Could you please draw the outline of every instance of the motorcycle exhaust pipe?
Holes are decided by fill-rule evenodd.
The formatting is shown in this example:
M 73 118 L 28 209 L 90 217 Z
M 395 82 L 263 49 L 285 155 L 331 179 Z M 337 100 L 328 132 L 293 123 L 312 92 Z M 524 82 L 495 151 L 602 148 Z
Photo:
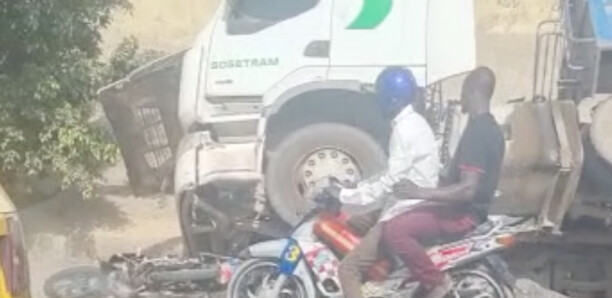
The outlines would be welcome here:
M 150 280 L 154 282 L 178 282 L 201 281 L 208 280 L 218 278 L 220 270 L 219 266 L 215 265 L 211 265 L 205 268 L 195 269 L 187 269 L 172 271 L 151 272 L 149 275 Z

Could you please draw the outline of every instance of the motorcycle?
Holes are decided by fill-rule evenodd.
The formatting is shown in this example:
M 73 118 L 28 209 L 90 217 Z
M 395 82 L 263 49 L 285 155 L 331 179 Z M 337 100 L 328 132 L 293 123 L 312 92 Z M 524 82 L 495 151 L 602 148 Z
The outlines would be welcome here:
M 343 219 L 341 213 L 329 210 L 329 206 L 318 206 L 306 215 L 288 238 L 259 243 L 252 245 L 242 252 L 242 258 L 249 258 L 234 272 L 227 291 L 227 298 L 267 298 L 274 297 L 293 298 L 344 297 L 338 278 L 338 269 L 341 257 L 356 245 L 359 239 Z M 503 260 L 494 253 L 512 247 L 518 234 L 534 231 L 534 226 L 528 218 L 516 218 L 501 216 L 491 216 L 489 220 L 459 240 L 442 239 L 441 243 L 430 247 L 427 252 L 438 268 L 450 275 L 453 281 L 453 288 L 448 297 L 470 298 L 474 297 L 513 298 L 514 279 Z M 370 270 L 369 279 L 362 289 L 365 297 L 373 298 L 394 297 L 415 297 L 419 288 L 419 282 L 409 280 L 410 272 L 397 257 L 380 259 Z M 332 182 L 328 182 L 316 186 L 324 188 Z M 389 274 L 389 268 L 395 268 Z
M 218 280 L 223 263 L 213 262 L 211 257 L 190 258 L 186 259 L 171 256 L 152 258 L 137 254 L 122 254 L 113 256 L 107 261 L 100 262 L 99 267 L 93 266 L 80 266 L 66 269 L 56 273 L 46 280 L 44 286 L 45 295 L 50 298 L 104 298 L 108 297 L 127 298 L 142 297 L 140 298 L 204 297 L 219 286 Z

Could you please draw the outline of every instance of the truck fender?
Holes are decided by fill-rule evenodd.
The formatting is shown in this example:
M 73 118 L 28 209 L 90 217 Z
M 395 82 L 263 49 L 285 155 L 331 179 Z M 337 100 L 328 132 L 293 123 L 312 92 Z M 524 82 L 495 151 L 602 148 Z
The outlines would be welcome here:
M 258 243 L 250 246 L 245 250 L 250 259 L 251 258 L 279 259 L 288 244 L 289 240 L 287 239 L 279 239 Z M 314 281 L 307 265 L 303 258 L 299 262 L 294 272 L 294 275 L 299 277 L 303 283 L 309 297 L 318 297 Z
M 178 147 L 177 154 L 175 174 L 175 192 L 179 194 L 189 189 L 209 184 L 215 184 L 230 183 L 234 185 L 239 184 L 253 184 L 259 181 L 261 177 L 258 172 L 257 159 L 257 144 L 252 143 L 224 144 L 214 142 L 207 131 L 202 131 L 187 135 L 181 141 Z
M 265 106 L 264 117 L 268 117 L 278 112 L 284 104 L 288 102 L 292 99 L 302 94 L 313 91 L 329 89 L 344 90 L 359 92 L 364 92 L 364 86 L 360 81 L 354 80 L 332 80 L 328 81 L 319 81 L 302 84 L 281 92 L 274 90 L 272 90 L 264 96 L 264 104 Z

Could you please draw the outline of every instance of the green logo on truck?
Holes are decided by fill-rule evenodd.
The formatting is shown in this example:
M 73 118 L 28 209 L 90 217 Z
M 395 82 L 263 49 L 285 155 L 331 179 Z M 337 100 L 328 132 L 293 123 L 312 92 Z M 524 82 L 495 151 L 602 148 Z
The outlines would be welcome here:
M 347 29 L 358 30 L 367 30 L 374 29 L 380 25 L 388 16 L 392 8 L 393 0 L 363 0 L 364 3 L 360 12 L 354 21 L 349 25 Z

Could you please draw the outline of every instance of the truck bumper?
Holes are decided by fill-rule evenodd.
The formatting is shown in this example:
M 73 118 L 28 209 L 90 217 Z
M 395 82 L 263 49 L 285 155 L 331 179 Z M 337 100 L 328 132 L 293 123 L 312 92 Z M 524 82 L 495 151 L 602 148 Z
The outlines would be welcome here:
M 234 188 L 243 185 L 253 185 L 262 180 L 258 165 L 258 146 L 256 142 L 250 143 L 224 144 L 214 142 L 208 132 L 197 132 L 185 136 L 178 145 L 175 173 L 175 193 L 180 194 L 187 190 L 206 185 L 214 185 L 220 187 Z

